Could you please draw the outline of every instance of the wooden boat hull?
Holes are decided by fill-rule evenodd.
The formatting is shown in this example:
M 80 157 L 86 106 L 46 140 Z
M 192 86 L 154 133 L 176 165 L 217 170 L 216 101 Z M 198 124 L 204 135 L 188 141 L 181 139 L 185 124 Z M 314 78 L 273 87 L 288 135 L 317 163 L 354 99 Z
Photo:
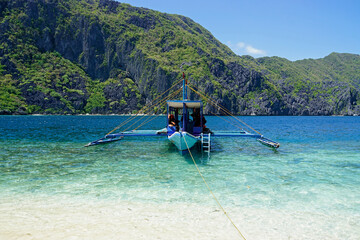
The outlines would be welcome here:
M 173 143 L 178 149 L 180 151 L 185 151 L 191 148 L 199 141 L 200 141 L 200 137 L 198 137 L 186 132 L 174 132 L 172 135 L 168 136 L 169 141 Z

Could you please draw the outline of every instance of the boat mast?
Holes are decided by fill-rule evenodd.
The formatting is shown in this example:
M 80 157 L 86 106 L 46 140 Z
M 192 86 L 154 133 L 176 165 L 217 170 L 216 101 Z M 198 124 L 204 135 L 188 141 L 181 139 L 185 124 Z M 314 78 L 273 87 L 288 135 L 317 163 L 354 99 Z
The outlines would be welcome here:
M 187 82 L 185 78 L 185 74 L 183 71 L 183 101 L 187 100 Z
M 184 101 L 188 100 L 187 99 L 187 82 L 185 78 L 185 74 L 183 71 L 183 131 L 187 131 L 187 109 L 186 105 Z

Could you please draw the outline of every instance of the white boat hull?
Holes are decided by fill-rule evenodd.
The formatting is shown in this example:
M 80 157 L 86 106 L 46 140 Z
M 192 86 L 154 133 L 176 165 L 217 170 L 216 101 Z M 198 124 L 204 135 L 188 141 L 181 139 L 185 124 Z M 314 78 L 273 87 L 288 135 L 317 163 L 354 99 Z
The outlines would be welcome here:
M 168 136 L 168 138 L 178 149 L 178 150 L 182 151 L 192 148 L 199 140 L 200 142 L 200 137 L 197 137 L 190 134 L 186 132 L 174 132 L 172 135 Z

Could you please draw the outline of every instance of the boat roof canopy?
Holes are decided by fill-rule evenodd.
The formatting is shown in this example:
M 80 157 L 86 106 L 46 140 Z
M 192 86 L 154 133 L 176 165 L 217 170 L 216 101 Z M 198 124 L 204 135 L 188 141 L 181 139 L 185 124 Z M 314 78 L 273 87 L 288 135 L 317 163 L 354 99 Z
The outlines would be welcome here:
M 170 107 L 177 108 L 183 108 L 183 103 L 185 103 L 187 108 L 201 108 L 202 106 L 202 102 L 200 101 L 184 101 L 177 100 L 173 101 L 167 101 L 167 105 Z

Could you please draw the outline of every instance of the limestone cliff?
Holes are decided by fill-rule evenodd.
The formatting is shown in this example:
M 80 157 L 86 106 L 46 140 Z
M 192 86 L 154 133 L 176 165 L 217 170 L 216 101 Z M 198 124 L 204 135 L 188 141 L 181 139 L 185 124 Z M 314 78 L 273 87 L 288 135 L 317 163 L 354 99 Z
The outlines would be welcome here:
M 211 33 L 187 17 L 162 13 L 109 0 L 1 0 L 0 8 L 0 114 L 12 114 L 41 113 L 60 114 L 99 113 L 103 114 L 120 113 L 130 113 L 139 109 L 180 79 L 182 71 L 186 72 L 192 85 L 201 90 L 234 113 L 244 115 L 305 115 L 360 114 L 360 56 L 352 54 L 332 54 L 324 59 L 308 60 L 293 62 L 276 57 L 255 59 L 248 56 L 237 56 L 227 47 L 215 39 Z M 209 114 L 214 114 L 220 111 L 208 104 L 205 111 Z

